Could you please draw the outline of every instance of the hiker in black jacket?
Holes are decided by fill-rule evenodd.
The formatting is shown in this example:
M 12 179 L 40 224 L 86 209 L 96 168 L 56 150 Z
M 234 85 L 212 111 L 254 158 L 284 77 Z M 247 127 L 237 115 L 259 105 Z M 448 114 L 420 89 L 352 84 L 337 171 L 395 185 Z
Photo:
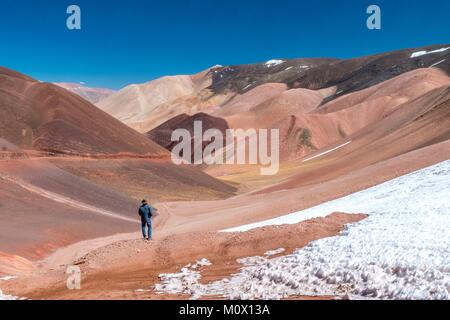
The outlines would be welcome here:
M 154 216 L 158 210 L 150 205 L 148 204 L 146 200 L 142 200 L 142 204 L 139 209 L 139 214 L 141 218 L 142 227 L 142 231 L 144 239 L 145 240 L 152 240 L 152 216 Z M 147 229 L 148 227 L 148 231 L 147 233 Z

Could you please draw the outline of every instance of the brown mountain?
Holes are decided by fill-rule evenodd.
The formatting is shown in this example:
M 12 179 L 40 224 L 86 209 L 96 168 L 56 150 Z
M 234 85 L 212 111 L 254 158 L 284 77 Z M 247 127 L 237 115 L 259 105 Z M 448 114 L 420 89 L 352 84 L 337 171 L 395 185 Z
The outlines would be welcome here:
M 258 98 L 260 102 L 274 97 L 279 90 L 304 89 L 319 91 L 325 96 L 320 104 L 324 104 L 344 95 L 371 87 L 416 69 L 432 67 L 450 73 L 450 50 L 437 50 L 450 47 L 450 45 L 435 45 L 413 49 L 406 49 L 347 60 L 331 59 L 294 59 L 272 60 L 261 63 L 231 66 L 217 66 L 192 76 L 178 76 L 166 77 L 138 85 L 132 85 L 121 90 L 97 104 L 102 109 L 140 132 L 147 132 L 174 117 L 184 113 L 190 115 L 202 112 L 219 116 L 230 116 L 239 112 L 248 111 L 249 107 L 246 100 Z
M 5 68 L 0 68 L 0 136 L 23 149 L 30 149 L 60 153 L 89 154 L 106 154 L 129 153 L 159 157 L 168 155 L 166 151 L 154 143 L 78 96 L 54 84 L 40 82 Z
M 180 115 L 171 119 L 154 129 L 148 132 L 147 135 L 150 139 L 170 151 L 172 151 L 174 147 L 178 142 L 173 142 L 171 138 L 173 131 L 177 129 L 185 129 L 190 133 L 192 138 L 191 143 L 191 163 L 193 163 L 195 149 L 194 136 L 194 126 L 195 122 L 201 122 L 203 132 L 210 129 L 214 129 L 218 130 L 223 134 L 224 138 L 222 142 L 224 146 L 226 143 L 226 130 L 230 128 L 224 119 L 216 117 L 203 113 L 199 113 L 192 116 L 185 114 Z M 201 148 L 202 148 L 202 152 L 209 143 L 207 142 L 203 142 Z

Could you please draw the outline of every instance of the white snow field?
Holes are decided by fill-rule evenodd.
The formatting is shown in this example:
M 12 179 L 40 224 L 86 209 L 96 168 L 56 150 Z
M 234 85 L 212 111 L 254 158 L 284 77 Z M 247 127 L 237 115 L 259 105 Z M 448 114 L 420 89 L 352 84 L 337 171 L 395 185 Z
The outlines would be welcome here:
M 3 293 L 1 289 L 0 290 L 0 301 L 11 300 L 17 300 L 17 297 L 12 296 L 4 294 Z
M 19 298 L 9 295 L 3 294 L 2 290 L 0 288 L 0 301 L 3 300 L 16 300 Z M 3 276 L 5 277 L 0 277 L 0 286 L 2 281 L 8 281 L 12 280 L 16 278 L 15 276 Z
M 163 284 L 155 284 L 155 292 L 174 294 L 180 293 L 184 293 L 193 294 L 191 287 L 200 285 L 198 283 L 201 278 L 201 274 L 199 270 L 201 267 L 210 266 L 211 262 L 207 259 L 203 259 L 198 261 L 194 264 L 190 264 L 182 268 L 180 272 L 175 274 L 162 274 L 158 276 L 163 282 Z
M 314 156 L 308 158 L 302 161 L 303 163 L 317 158 L 325 155 L 342 148 L 352 143 L 352 141 L 348 141 L 336 147 L 326 151 L 320 153 Z
M 341 235 L 316 241 L 292 254 L 272 259 L 265 257 L 253 257 L 242 259 L 243 269 L 237 274 L 229 278 L 204 285 L 199 283 L 200 274 L 195 278 L 185 279 L 180 273 L 178 292 L 190 293 L 194 299 L 207 295 L 220 295 L 230 299 L 278 299 L 295 295 L 328 295 L 356 299 L 450 299 L 450 160 L 390 181 L 369 189 L 290 215 L 258 224 L 265 225 L 299 222 L 303 220 L 304 216 L 325 216 L 333 212 L 365 213 L 370 216 L 361 222 L 348 226 Z M 175 293 L 170 288 L 170 276 L 166 275 L 162 284 L 157 288 L 159 292 Z

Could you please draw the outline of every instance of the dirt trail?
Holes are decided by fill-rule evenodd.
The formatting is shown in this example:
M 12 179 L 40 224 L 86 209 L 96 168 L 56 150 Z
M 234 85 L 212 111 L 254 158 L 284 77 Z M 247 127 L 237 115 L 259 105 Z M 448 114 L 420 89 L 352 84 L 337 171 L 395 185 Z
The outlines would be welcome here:
M 140 232 L 134 232 L 132 233 L 125 233 L 81 241 L 76 243 L 59 249 L 43 260 L 39 262 L 40 266 L 45 270 L 57 269 L 62 266 L 66 266 L 75 263 L 91 252 L 107 246 L 117 242 L 139 240 L 143 237 Z M 164 232 L 160 233 L 165 227 L 166 222 L 171 216 L 169 211 L 165 211 L 164 205 L 160 210 L 164 212 L 164 214 L 157 214 L 154 220 L 154 227 L 160 234 L 164 234 Z

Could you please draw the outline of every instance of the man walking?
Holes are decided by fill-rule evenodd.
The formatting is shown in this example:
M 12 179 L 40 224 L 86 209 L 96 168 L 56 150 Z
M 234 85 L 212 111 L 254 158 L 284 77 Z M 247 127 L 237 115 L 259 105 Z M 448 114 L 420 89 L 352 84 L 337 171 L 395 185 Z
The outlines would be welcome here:
M 139 214 L 141 218 L 142 227 L 142 231 L 144 239 L 148 241 L 153 239 L 152 238 L 152 216 L 156 215 L 157 209 L 149 205 L 146 200 L 142 200 L 142 204 L 139 209 Z M 148 227 L 148 231 L 147 233 L 147 229 Z

